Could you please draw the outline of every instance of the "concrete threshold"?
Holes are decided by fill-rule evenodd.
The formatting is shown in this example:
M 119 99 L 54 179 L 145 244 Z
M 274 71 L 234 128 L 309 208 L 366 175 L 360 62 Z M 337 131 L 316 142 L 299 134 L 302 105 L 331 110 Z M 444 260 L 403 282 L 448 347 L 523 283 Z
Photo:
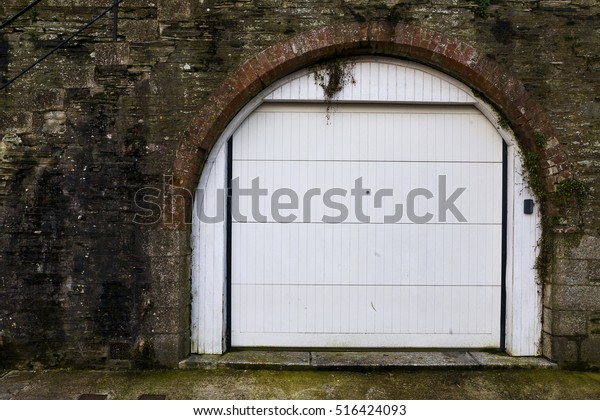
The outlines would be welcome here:
M 249 351 L 233 351 L 220 355 L 202 355 L 194 354 L 179 363 L 180 369 L 205 369 L 223 367 L 242 369 L 295 370 L 382 370 L 405 369 L 508 369 L 512 368 L 539 369 L 552 369 L 558 366 L 542 357 L 516 357 L 503 354 L 478 351 L 434 352 L 334 352 L 318 351 L 313 352 L 303 351 Z

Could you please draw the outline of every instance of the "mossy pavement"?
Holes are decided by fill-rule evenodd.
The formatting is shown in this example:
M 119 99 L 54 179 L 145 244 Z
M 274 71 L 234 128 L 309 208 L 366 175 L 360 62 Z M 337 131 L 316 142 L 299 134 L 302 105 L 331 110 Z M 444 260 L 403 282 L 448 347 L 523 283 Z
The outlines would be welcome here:
M 0 379 L 0 399 L 77 399 L 83 394 L 101 394 L 110 399 L 136 399 L 145 394 L 163 395 L 167 399 L 393 399 L 397 400 L 420 399 L 600 399 L 600 372 L 579 372 L 551 369 L 432 369 L 412 370 L 402 369 L 367 372 L 337 371 L 323 371 L 247 370 L 224 368 L 217 369 L 128 371 L 52 370 L 34 372 L 18 371 L 5 372 Z

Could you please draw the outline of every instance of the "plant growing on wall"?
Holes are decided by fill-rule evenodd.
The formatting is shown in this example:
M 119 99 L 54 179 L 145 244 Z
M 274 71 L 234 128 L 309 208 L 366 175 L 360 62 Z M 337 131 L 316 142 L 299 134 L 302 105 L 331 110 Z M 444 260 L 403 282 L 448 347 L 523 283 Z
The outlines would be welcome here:
M 490 0 L 476 0 L 477 7 L 476 14 L 478 16 L 482 18 L 486 18 L 488 15 L 488 9 L 490 4 Z
M 576 178 L 567 178 L 556 184 L 556 194 L 557 198 L 556 202 L 559 207 L 564 207 L 571 202 L 574 202 L 577 206 L 582 207 L 588 195 L 588 187 L 584 182 Z
M 522 151 L 523 165 L 525 169 L 526 180 L 530 189 L 539 200 L 541 208 L 541 217 L 542 237 L 539 244 L 539 252 L 536 267 L 540 279 L 545 279 L 548 275 L 552 254 L 554 249 L 553 238 L 550 232 L 554 230 L 559 224 L 558 213 L 564 213 L 569 206 L 582 209 L 588 194 L 588 187 L 583 181 L 574 177 L 564 179 L 555 184 L 555 192 L 549 196 L 546 187 L 546 181 L 540 161 L 540 154 L 535 151 Z M 534 132 L 533 138 L 538 150 L 543 150 L 547 144 L 547 139 L 542 132 Z
M 355 63 L 349 60 L 335 60 L 319 65 L 313 73 L 314 82 L 323 90 L 325 102 L 327 106 L 327 118 L 329 121 L 330 115 L 330 111 L 333 105 L 333 99 L 338 93 L 342 91 L 344 87 L 350 84 L 356 84 L 353 74 Z

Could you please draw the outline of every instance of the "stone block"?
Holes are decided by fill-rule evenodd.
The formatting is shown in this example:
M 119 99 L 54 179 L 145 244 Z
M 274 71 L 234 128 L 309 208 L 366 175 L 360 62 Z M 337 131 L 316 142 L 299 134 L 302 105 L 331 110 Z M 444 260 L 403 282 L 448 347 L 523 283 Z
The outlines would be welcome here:
M 44 88 L 32 88 L 29 94 L 24 96 L 22 102 L 23 106 L 33 111 L 58 111 L 64 109 L 64 90 L 55 88 L 48 89 Z
M 150 259 L 150 281 L 151 287 L 146 297 L 151 300 L 151 305 L 155 307 L 188 307 L 190 303 L 191 287 L 190 276 L 191 278 L 190 262 L 190 258 L 185 256 L 165 258 L 155 257 Z
M 151 8 L 156 8 L 156 2 L 154 1 L 150 2 L 147 0 L 128 0 L 122 4 L 121 7 L 126 8 L 142 8 L 146 7 Z
M 600 259 L 600 236 L 585 235 L 577 242 L 570 240 L 561 244 L 565 256 L 569 258 L 580 259 Z M 568 239 L 564 238 L 563 242 Z
M 97 0 L 74 0 L 68 4 L 72 7 L 78 6 L 76 7 L 95 7 L 99 6 Z M 48 6 L 57 7 L 64 7 L 65 5 L 64 1 L 60 0 L 47 0 L 43 3 Z
M 552 322 L 551 321 L 552 329 L 552 334 L 566 336 L 579 336 L 586 335 L 588 332 L 587 319 L 588 321 L 588 313 L 583 311 L 553 311 Z
M 144 322 L 149 332 L 155 334 L 172 334 L 184 332 L 189 330 L 189 320 L 190 316 L 189 311 L 189 306 L 185 305 L 178 307 L 163 307 L 155 306 L 148 309 L 144 316 Z
M 600 335 L 600 312 L 594 312 L 590 314 L 589 315 L 588 322 L 589 334 L 592 335 Z
M 128 42 L 137 43 L 156 41 L 159 37 L 159 30 L 158 21 L 153 19 L 146 19 L 142 20 L 126 20 L 121 23 L 121 29 Z
M 115 43 L 101 43 L 95 44 L 95 49 L 94 53 L 97 66 L 121 65 L 125 65 L 129 64 L 129 43 L 123 42 L 119 42 Z
M 162 365 L 169 367 L 177 367 L 180 361 L 181 361 L 189 354 L 190 350 L 188 343 L 188 337 L 189 333 L 187 332 L 188 331 L 176 334 L 153 334 L 149 340 L 151 342 L 155 360 Z
M 542 313 L 542 331 L 552 334 L 552 326 L 553 312 L 550 308 L 546 307 L 544 307 Z
M 581 357 L 582 361 L 587 362 L 596 362 L 600 361 L 600 336 L 596 336 L 592 337 L 589 337 L 583 340 L 581 344 Z
M 310 356 L 309 352 L 268 351 L 267 351 L 242 351 L 238 352 L 229 352 L 220 357 L 218 362 L 218 366 L 246 369 L 271 369 L 275 368 L 284 370 L 308 369 L 310 366 Z
M 29 133 L 32 131 L 33 121 L 32 113 L 24 111 L 6 112 L 0 111 L 0 136 L 3 136 L 7 134 L 18 134 Z
M 312 358 L 311 365 L 318 368 L 357 369 L 379 369 L 383 367 L 397 366 L 408 367 L 425 367 L 438 366 L 460 368 L 478 366 L 479 362 L 466 352 L 387 352 L 312 352 Z
M 595 311 L 600 310 L 600 287 L 592 286 L 579 286 L 553 285 L 553 302 L 552 309 L 572 310 Z
M 561 258 L 557 260 L 556 267 L 556 274 L 553 279 L 555 284 L 580 285 L 588 285 L 588 260 L 571 259 Z
M 546 333 L 543 333 L 543 355 L 556 362 L 561 362 L 565 361 L 569 362 L 573 362 L 578 360 L 577 342 L 573 340 L 563 337 L 552 336 Z
M 586 6 L 588 7 L 592 5 L 593 0 L 539 0 L 539 7 L 552 9 L 557 8 L 561 8 L 561 7 L 565 8 L 571 6 L 571 5 Z
M 172 167 L 175 153 L 172 149 L 172 145 L 168 144 L 170 140 L 159 139 L 159 132 L 154 132 L 157 139 L 156 142 L 149 139 L 145 147 L 146 155 L 141 158 L 139 162 L 139 169 L 142 174 L 154 176 L 163 181 L 163 175 L 172 172 Z M 150 125 L 154 124 L 154 121 L 144 121 L 145 124 Z M 161 188 L 161 184 L 157 184 L 157 188 Z
M 543 306 L 552 308 L 552 303 L 553 303 L 552 299 L 553 285 L 549 283 L 545 283 L 543 286 L 543 297 L 542 295 L 543 302 Z
M 198 369 L 212 369 L 216 368 L 221 357 L 221 355 L 205 354 L 190 354 L 187 358 L 181 361 L 178 365 L 179 369 L 187 370 Z
M 65 88 L 92 88 L 94 85 L 94 66 L 87 66 L 65 65 L 61 74 L 63 84 Z
M 192 12 L 192 4 L 191 0 L 158 0 L 158 19 L 161 21 L 173 21 L 186 20 L 191 18 Z
M 52 111 L 44 114 L 44 121 L 42 129 L 42 132 L 46 134 L 57 135 L 64 134 L 66 131 L 66 115 L 64 111 Z
M 153 257 L 164 257 L 187 256 L 191 255 L 191 239 L 190 230 L 188 229 L 180 231 L 163 229 L 149 229 L 144 236 L 144 243 L 143 248 L 147 255 Z
M 511 356 L 506 354 L 482 352 L 468 352 L 478 363 L 481 367 L 488 368 L 521 368 L 544 369 L 552 369 L 557 367 L 555 364 L 542 357 L 518 356 L 520 357 Z
M 600 260 L 589 260 L 588 263 L 588 268 L 587 273 L 590 284 L 599 286 L 600 288 Z
M 542 333 L 542 355 L 547 358 L 551 360 L 552 350 L 552 335 L 544 331 Z

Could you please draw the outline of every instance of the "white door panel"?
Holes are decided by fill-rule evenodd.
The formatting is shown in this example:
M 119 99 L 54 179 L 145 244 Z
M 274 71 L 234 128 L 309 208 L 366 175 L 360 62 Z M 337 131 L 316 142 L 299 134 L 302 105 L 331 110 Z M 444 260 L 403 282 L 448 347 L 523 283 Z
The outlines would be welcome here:
M 381 105 L 336 105 L 330 110 L 328 119 L 325 105 L 296 105 L 278 104 L 274 105 L 263 105 L 243 122 L 234 135 L 233 160 L 297 160 L 414 161 L 501 162 L 502 150 L 502 141 L 498 133 L 485 117 L 474 108 L 457 106 L 420 107 Z
M 499 320 L 495 313 L 499 311 L 500 287 L 438 286 L 384 286 L 380 287 L 360 286 L 351 287 L 339 285 L 296 285 L 241 285 L 233 294 L 232 306 L 245 315 L 237 319 L 233 314 L 233 320 L 237 325 L 234 344 L 238 346 L 255 346 L 261 342 L 273 346 L 312 347 L 441 347 L 488 346 L 496 344 L 499 331 Z
M 294 190 L 299 202 L 298 210 L 278 212 L 281 216 L 296 215 L 294 222 L 323 222 L 323 216 L 335 217 L 341 214 L 330 205 L 325 205 L 323 197 L 326 191 L 336 188 L 344 189 L 345 195 L 336 195 L 332 200 L 343 204 L 348 210 L 347 222 L 354 223 L 360 221 L 356 219 L 355 198 L 351 193 L 358 178 L 362 178 L 362 188 L 370 190 L 362 198 L 364 213 L 374 223 L 383 223 L 385 216 L 392 216 L 397 213 L 396 204 L 402 204 L 400 223 L 413 223 L 407 216 L 407 197 L 410 191 L 422 187 L 432 193 L 432 199 L 419 196 L 412 200 L 415 214 L 420 217 L 428 213 L 432 214 L 431 224 L 440 222 L 440 216 L 445 216 L 448 223 L 460 222 L 452 211 L 446 209 L 441 215 L 438 208 L 439 198 L 448 199 L 458 188 L 465 188 L 456 200 L 452 200 L 465 223 L 482 224 L 502 224 L 502 195 L 489 185 L 502 185 L 502 163 L 393 162 L 321 161 L 234 161 L 232 177 L 239 180 L 239 187 L 245 189 L 251 188 L 252 180 L 258 177 L 260 187 L 268 190 L 269 194 L 258 198 L 260 215 L 265 216 L 267 222 L 274 222 L 271 200 L 274 191 L 286 188 Z M 252 210 L 252 198 L 248 195 L 239 198 L 239 213 L 249 221 L 255 221 Z M 374 201 L 377 190 L 393 189 L 393 196 L 383 197 L 379 207 Z M 319 189 L 319 194 L 310 200 L 310 206 L 303 206 L 303 200 L 308 190 Z M 280 202 L 290 202 L 287 195 Z M 445 177 L 444 185 L 440 176 Z
M 236 262 L 232 266 L 232 284 L 322 284 L 344 285 L 426 285 L 497 286 L 501 285 L 501 269 L 500 264 L 502 227 L 498 225 L 410 224 L 395 225 L 377 224 L 349 224 L 299 223 L 288 224 L 266 223 L 233 223 L 232 234 L 236 241 L 231 245 Z M 482 241 L 483 236 L 490 240 Z
M 259 213 L 267 217 L 264 224 L 253 219 L 250 197 L 240 199 L 239 213 L 249 217 L 247 221 L 233 219 L 231 229 L 231 346 L 288 347 L 498 347 L 500 342 L 500 314 L 502 235 L 502 141 L 493 126 L 476 110 L 464 107 L 412 107 L 365 105 L 343 105 L 328 114 L 322 105 L 269 105 L 260 107 L 238 129 L 233 137 L 232 178 L 239 180 L 241 188 L 249 188 L 254 177 L 268 194 L 260 199 Z M 270 204 L 271 193 L 278 188 L 291 188 L 299 197 L 298 218 L 292 223 L 275 223 Z M 330 188 L 347 189 L 347 197 L 333 200 L 345 204 L 350 214 L 341 224 L 322 223 L 323 215 L 337 216 L 337 210 L 326 209 L 321 195 Z M 362 223 L 355 217 L 354 200 L 348 195 L 358 177 L 370 191 L 363 200 L 365 213 L 371 217 L 371 223 Z M 423 188 L 432 192 L 433 198 L 416 197 L 414 211 L 415 215 L 433 214 L 430 223 L 417 223 L 407 216 L 407 193 L 416 188 Z M 454 203 L 465 220 L 459 220 L 448 210 L 445 221 L 439 214 L 440 195 L 448 197 L 458 188 L 466 188 Z M 321 194 L 311 200 L 310 218 L 306 218 L 302 197 L 309 188 L 321 188 Z M 395 196 L 384 198 L 382 209 L 372 208 L 376 190 L 391 188 Z M 395 214 L 394 204 L 403 204 L 403 215 L 399 223 L 384 223 L 384 215 Z M 440 175 L 445 178 L 446 192 L 439 191 Z

